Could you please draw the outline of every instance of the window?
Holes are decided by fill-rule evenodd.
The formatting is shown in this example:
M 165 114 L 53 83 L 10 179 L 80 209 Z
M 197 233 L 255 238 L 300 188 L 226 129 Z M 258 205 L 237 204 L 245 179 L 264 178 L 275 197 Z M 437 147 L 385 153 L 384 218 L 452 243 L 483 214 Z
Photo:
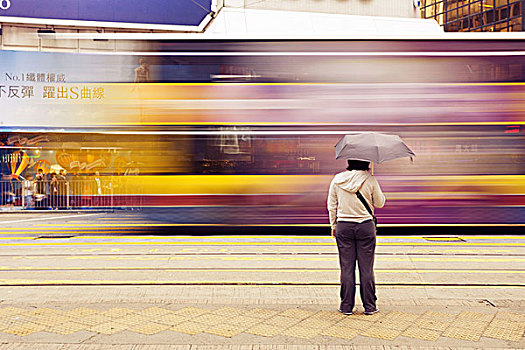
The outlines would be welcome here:
M 523 30 L 523 22 L 524 20 L 522 12 L 523 0 L 464 0 L 460 1 L 444 0 L 422 0 L 421 16 L 425 18 L 435 19 L 438 23 L 444 27 L 445 31 L 481 31 L 485 32 L 498 31 L 518 31 Z

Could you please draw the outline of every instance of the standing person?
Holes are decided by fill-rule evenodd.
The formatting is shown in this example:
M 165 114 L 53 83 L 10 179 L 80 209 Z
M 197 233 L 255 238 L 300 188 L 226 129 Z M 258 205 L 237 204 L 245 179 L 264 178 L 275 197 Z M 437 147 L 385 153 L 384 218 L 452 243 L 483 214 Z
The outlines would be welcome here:
M 142 102 L 143 92 L 140 84 L 144 83 L 148 83 L 150 79 L 150 66 L 144 58 L 139 59 L 139 66 L 134 70 L 135 74 L 134 85 L 131 91 L 133 91 L 138 87 L 137 91 L 138 95 L 138 98 L 140 102 L 139 116 L 139 120 L 142 122 L 144 118 L 144 110 Z
M 102 194 L 102 184 L 99 171 L 96 171 L 95 173 L 94 182 L 95 180 L 94 189 L 94 197 L 95 199 L 93 203 L 94 206 L 100 206 L 101 202 Z
M 135 81 L 134 79 L 135 84 L 140 83 L 145 83 L 149 82 L 149 65 L 145 59 L 141 58 L 139 61 L 139 65 L 140 66 L 135 69 Z
M 35 182 L 36 186 L 35 197 L 36 200 L 35 207 L 43 207 L 44 205 L 45 198 L 46 194 L 46 180 L 45 175 L 42 168 L 39 168 L 35 177 Z
M 62 208 L 67 208 L 68 185 L 66 174 L 64 169 L 60 169 L 59 172 L 58 178 L 59 186 L 59 207 Z
M 385 203 L 385 198 L 377 181 L 369 170 L 370 163 L 358 160 L 348 160 L 347 170 L 336 175 L 331 182 L 327 203 L 330 219 L 332 234 L 336 239 L 339 252 L 339 258 L 341 270 L 341 288 L 340 292 L 341 302 L 339 311 L 350 316 L 354 310 L 355 287 L 355 277 L 356 259 L 358 263 L 360 278 L 360 292 L 363 305 L 366 315 L 371 315 L 379 311 L 376 304 L 375 283 L 373 270 L 376 241 L 376 228 L 371 214 L 357 196 L 358 192 L 362 195 L 370 208 L 382 208 Z
M 25 204 L 26 208 L 31 208 L 33 205 L 33 198 L 34 188 L 33 177 L 29 174 L 26 179 L 23 182 L 23 194 L 25 197 Z
M 56 173 L 54 172 L 52 173 L 51 174 L 51 178 L 49 186 L 50 186 L 50 200 L 51 198 L 50 204 L 51 208 L 55 210 L 58 210 L 58 205 L 59 185 L 59 181 Z

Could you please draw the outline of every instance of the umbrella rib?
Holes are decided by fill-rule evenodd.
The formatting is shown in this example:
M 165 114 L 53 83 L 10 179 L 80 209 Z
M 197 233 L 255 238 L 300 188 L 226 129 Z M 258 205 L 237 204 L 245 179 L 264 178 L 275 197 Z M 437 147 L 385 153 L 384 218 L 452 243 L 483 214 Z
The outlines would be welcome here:
M 382 162 L 381 161 L 380 155 L 379 152 L 380 148 L 378 143 L 377 140 L 377 134 L 373 134 L 375 143 L 376 143 L 376 158 L 378 163 Z

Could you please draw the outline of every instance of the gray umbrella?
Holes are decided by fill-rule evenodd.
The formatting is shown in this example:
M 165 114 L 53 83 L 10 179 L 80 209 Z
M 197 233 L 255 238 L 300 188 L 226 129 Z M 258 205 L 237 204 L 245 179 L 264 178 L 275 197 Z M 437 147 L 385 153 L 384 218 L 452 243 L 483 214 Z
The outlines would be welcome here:
M 381 163 L 385 161 L 406 157 L 414 157 L 415 153 L 407 146 L 399 136 L 372 132 L 362 132 L 343 136 L 336 145 L 336 159 L 354 159 L 374 162 L 375 163 Z

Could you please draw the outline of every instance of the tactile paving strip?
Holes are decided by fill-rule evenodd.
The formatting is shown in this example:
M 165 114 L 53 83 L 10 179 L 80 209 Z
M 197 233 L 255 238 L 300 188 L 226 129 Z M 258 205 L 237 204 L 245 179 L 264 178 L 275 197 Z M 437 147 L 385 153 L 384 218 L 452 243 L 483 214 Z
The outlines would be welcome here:
M 90 314 L 92 315 L 88 315 L 81 317 L 76 317 L 75 322 L 83 324 L 90 326 L 95 326 L 95 325 L 104 323 L 108 322 L 112 319 L 111 318 L 102 314 Z
M 286 329 L 279 333 L 282 335 L 286 336 L 290 336 L 299 338 L 310 339 L 319 334 L 319 330 L 317 329 L 308 328 L 299 326 L 293 326 L 291 327 Z
M 462 311 L 457 317 L 457 319 L 474 320 L 474 321 L 485 322 L 490 322 L 494 317 L 494 315 L 492 314 L 479 313 L 467 311 Z
M 32 310 L 25 313 L 26 315 L 31 316 L 37 317 L 42 316 L 53 316 L 62 315 L 65 313 L 61 311 L 48 308 L 40 308 L 38 309 Z
M 245 333 L 257 335 L 267 337 L 272 337 L 278 334 L 282 329 L 282 327 L 275 326 L 266 324 L 259 324 L 252 327 L 245 331 L 243 332 Z
M 349 340 L 354 338 L 359 334 L 357 330 L 350 329 L 345 327 L 338 326 L 334 326 L 323 330 L 318 334 L 322 335 L 332 337 L 340 338 Z
M 457 319 L 453 321 L 452 326 L 456 328 L 463 328 L 473 330 L 482 330 L 486 328 L 489 324 L 487 321 L 479 321 L 468 319 Z
M 493 320 L 489 325 L 489 327 L 504 328 L 513 329 L 518 330 L 525 331 L 525 323 L 516 322 L 507 320 L 497 319 L 493 319 Z
M 41 331 L 43 331 L 46 327 L 43 325 L 30 322 L 24 322 L 26 323 L 17 324 L 3 330 L 2 332 L 16 335 L 21 336 L 27 336 L 27 335 Z
M 245 310 L 237 308 L 229 307 L 223 307 L 212 311 L 213 314 L 225 316 L 236 316 L 241 314 L 246 311 Z
M 346 327 L 358 330 L 364 330 L 373 326 L 373 323 L 357 319 L 351 318 L 350 317 L 344 319 L 337 323 L 338 326 Z
M 119 318 L 111 320 L 127 326 L 134 326 L 148 322 L 150 320 L 148 317 L 144 316 L 134 313 Z
M 168 329 L 170 328 L 170 326 L 163 324 L 153 322 L 149 322 L 142 325 L 139 325 L 129 329 L 131 330 L 131 331 L 142 334 L 149 335 L 155 334 Z
M 70 321 L 68 322 L 54 325 L 46 328 L 45 330 L 48 332 L 59 334 L 66 335 L 72 334 L 82 330 L 86 330 L 86 325 Z
M 92 309 L 81 307 L 66 311 L 64 314 L 71 317 L 81 317 L 97 313 L 98 312 Z
M 297 309 L 293 308 L 295 309 L 289 309 L 284 311 L 279 314 L 281 316 L 298 319 L 302 320 L 315 314 L 315 312 L 313 311 L 301 309 Z
M 380 312 L 372 315 L 366 315 L 363 313 L 356 313 L 350 316 L 346 316 L 354 319 L 356 319 L 365 321 L 369 322 L 373 322 L 377 321 L 381 319 L 385 316 L 383 313 Z
M 500 312 L 495 315 L 491 314 L 464 311 L 457 315 L 438 312 L 426 312 L 422 315 L 396 311 L 368 316 L 362 314 L 347 316 L 334 311 L 315 311 L 298 308 L 288 309 L 280 313 L 276 310 L 257 308 L 249 310 L 241 308 L 225 307 L 214 310 L 187 307 L 174 311 L 164 308 L 152 307 L 141 310 L 118 308 L 101 311 L 88 308 L 78 308 L 67 311 L 44 308 L 30 310 L 12 307 L 0 308 L 0 331 L 21 336 L 41 331 L 65 335 L 84 330 L 109 335 L 127 330 L 146 335 L 152 335 L 169 329 L 176 332 L 194 335 L 204 332 L 224 337 L 231 337 L 241 333 L 270 337 L 278 335 L 309 339 L 319 335 L 347 339 L 351 339 L 358 335 L 388 340 L 393 340 L 399 335 L 429 341 L 435 341 L 441 336 L 478 342 L 482 336 L 507 341 L 521 341 L 525 332 L 525 315 L 514 313 Z
M 282 316 L 277 315 L 268 319 L 264 320 L 264 323 L 276 326 L 287 327 L 297 324 L 300 320 Z
M 329 320 L 325 320 L 313 318 L 308 318 L 298 323 L 297 326 L 316 329 L 324 329 L 332 326 L 337 322 L 335 321 Z
M 90 328 L 87 330 L 97 333 L 105 334 L 106 335 L 110 335 L 118 333 L 123 331 L 129 329 L 128 325 L 121 324 L 117 322 L 105 322 L 107 323 L 99 324 Z
M 523 330 L 515 328 L 507 328 L 489 327 L 483 332 L 483 336 L 487 337 L 492 338 L 510 341 L 514 341 L 516 342 L 522 339 L 524 334 Z
M 21 314 L 28 311 L 29 310 L 13 307 L 3 307 L 5 308 L 0 308 L 0 319 L 4 317 L 6 317 L 14 315 Z
M 224 316 L 213 314 L 205 314 L 192 318 L 192 322 L 196 322 L 205 324 L 210 325 L 214 325 L 222 323 L 230 319 L 228 316 Z
M 397 321 L 413 322 L 421 316 L 421 315 L 416 314 L 397 311 L 392 311 L 385 315 L 380 321 L 388 320 Z M 374 314 L 377 315 L 379 314 Z
M 176 314 L 189 317 L 195 317 L 204 314 L 209 313 L 209 311 L 203 309 L 191 307 L 186 307 L 172 312 L 175 314 Z
M 413 325 L 413 323 L 408 321 L 402 320 L 387 319 L 383 319 L 375 323 L 375 325 L 387 328 L 403 331 Z
M 186 317 L 180 315 L 169 313 L 155 319 L 154 320 L 155 322 L 164 324 L 172 326 L 178 324 L 179 324 L 188 320 Z
M 466 340 L 473 341 L 479 341 L 481 337 L 483 331 L 479 330 L 468 329 L 464 328 L 450 327 L 442 333 L 442 336 L 453 338 Z
M 414 324 L 418 326 L 419 328 L 423 328 L 438 331 L 443 331 L 449 327 L 450 327 L 451 323 L 449 322 L 444 322 L 432 319 L 426 318 L 422 318 L 415 321 Z
M 205 331 L 207 333 L 230 338 L 242 332 L 247 328 L 245 327 L 236 325 L 224 324 L 220 324 L 210 328 Z
M 255 308 L 255 309 L 248 310 L 243 313 L 244 316 L 247 316 L 262 319 L 267 319 L 276 315 L 280 312 L 279 311 L 268 309 Z
M 43 315 L 39 317 L 38 317 L 33 320 L 34 323 L 43 324 L 41 325 L 49 326 L 67 323 L 70 322 L 75 322 L 70 318 L 65 316 L 57 315 Z
M 15 315 L 8 316 L 1 318 L 0 319 L 0 329 L 4 329 L 9 328 L 12 326 L 24 323 L 31 322 L 31 318 L 30 317 L 19 314 L 15 314 Z
M 337 322 L 347 317 L 347 316 L 336 311 L 320 311 L 310 317 L 313 319 L 319 319 L 333 321 Z
M 441 312 L 427 311 L 420 317 L 436 320 L 442 322 L 449 322 L 453 321 L 456 317 L 458 315 L 454 314 L 446 313 Z
M 176 325 L 170 328 L 170 330 L 180 333 L 190 334 L 191 335 L 195 335 L 203 332 L 209 328 L 211 326 L 200 323 L 192 322 L 186 322 L 178 325 Z
M 124 316 L 135 312 L 137 310 L 134 310 L 126 308 L 111 308 L 113 309 L 109 309 L 101 313 L 101 314 L 109 317 L 113 319 L 114 318 L 119 318 Z
M 435 341 L 440 337 L 441 333 L 437 331 L 421 328 L 415 327 L 411 327 L 407 329 L 401 334 L 401 335 L 412 338 L 420 339 L 430 341 Z
M 362 335 L 375 338 L 389 340 L 393 340 L 398 337 L 401 333 L 401 331 L 377 326 L 374 326 L 360 332 L 359 334 Z
M 261 323 L 262 321 L 261 319 L 245 316 L 237 316 L 235 317 L 229 318 L 226 322 L 226 323 L 234 325 L 238 325 L 248 327 Z
M 512 313 L 508 312 L 498 312 L 495 317 L 495 319 L 498 319 L 511 321 L 516 322 L 525 323 L 525 314 Z
M 151 318 L 157 318 L 167 314 L 171 312 L 168 310 L 156 307 L 151 307 L 137 312 L 137 314 Z

